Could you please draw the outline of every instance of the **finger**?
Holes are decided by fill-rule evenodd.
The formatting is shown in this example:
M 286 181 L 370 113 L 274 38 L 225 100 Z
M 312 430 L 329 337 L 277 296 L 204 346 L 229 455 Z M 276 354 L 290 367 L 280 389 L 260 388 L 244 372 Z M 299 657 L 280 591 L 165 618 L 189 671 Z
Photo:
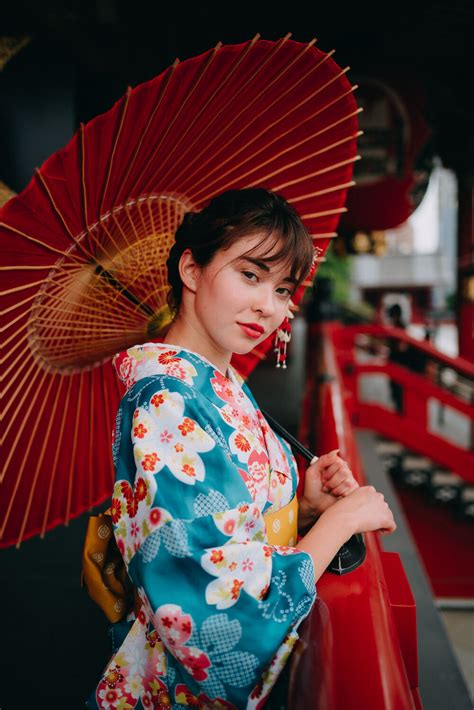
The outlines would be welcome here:
M 354 491 L 358 486 L 357 482 L 353 481 L 351 482 L 345 481 L 337 487 L 331 489 L 331 495 L 338 497 L 344 497 L 348 495 Z
M 381 528 L 381 529 L 377 531 L 381 533 L 379 534 L 387 535 L 391 534 L 396 530 L 397 526 L 395 522 L 393 522 L 393 524 L 385 528 Z
M 345 471 L 346 475 L 350 475 L 350 471 L 343 461 L 339 460 L 331 464 L 324 469 L 321 473 L 321 477 L 323 481 L 327 481 L 332 478 L 336 474 Z
M 319 461 L 326 465 L 335 460 L 336 460 L 340 451 L 339 449 L 335 449 L 323 454 L 319 457 Z
M 348 478 L 344 471 L 336 471 L 332 476 L 328 477 L 322 477 L 322 484 L 326 487 L 330 489 L 331 491 L 338 486 L 346 482 L 347 482 Z

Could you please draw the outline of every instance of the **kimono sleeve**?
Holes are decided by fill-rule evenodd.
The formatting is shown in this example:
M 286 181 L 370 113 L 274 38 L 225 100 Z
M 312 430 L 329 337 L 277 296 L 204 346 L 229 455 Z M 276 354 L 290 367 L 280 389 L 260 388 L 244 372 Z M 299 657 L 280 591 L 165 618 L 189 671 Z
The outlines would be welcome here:
M 160 388 L 154 382 L 144 387 L 135 401 L 123 407 L 112 512 L 116 538 L 132 580 L 139 591 L 147 621 L 153 625 L 166 648 L 169 664 L 175 675 L 175 686 L 200 697 L 223 700 L 240 708 L 257 706 L 250 697 L 258 698 L 264 672 L 269 686 L 277 679 L 278 667 L 274 657 L 288 656 L 289 638 L 296 637 L 295 630 L 309 612 L 315 597 L 314 571 L 310 555 L 293 549 L 273 547 L 267 543 L 263 516 L 253 500 L 227 445 L 230 430 L 220 416 L 218 408 L 196 390 L 173 378 L 160 378 Z

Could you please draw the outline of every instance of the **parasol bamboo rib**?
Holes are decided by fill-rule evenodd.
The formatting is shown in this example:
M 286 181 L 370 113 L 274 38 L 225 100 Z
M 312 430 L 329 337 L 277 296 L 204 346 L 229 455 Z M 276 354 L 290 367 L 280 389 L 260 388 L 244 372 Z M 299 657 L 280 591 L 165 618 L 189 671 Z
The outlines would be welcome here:
M 35 379 L 39 377 L 40 373 L 47 371 L 43 370 L 37 369 L 33 375 L 31 380 L 29 378 L 36 364 L 32 356 L 30 362 L 30 367 L 21 382 L 22 387 L 27 381 L 29 382 L 27 390 L 20 401 L 20 405 L 14 410 L 9 418 L 9 422 L 3 434 L 4 438 L 6 438 L 10 430 L 16 422 L 17 417 L 19 417 L 21 408 L 35 382 Z M 13 396 L 6 404 L 3 410 L 3 416 L 7 415 L 11 406 L 15 401 Z M 29 361 L 27 359 L 24 365 L 20 366 L 18 369 L 19 374 L 16 373 L 12 379 L 13 381 L 22 374 L 23 370 L 27 367 Z M 10 387 L 10 380 L 7 386 Z M 5 395 L 5 389 L 2 394 Z
M 274 121 L 266 125 L 265 129 L 257 134 L 237 151 L 236 150 L 235 155 L 247 149 L 253 143 L 261 139 L 263 135 L 276 126 L 315 97 L 322 91 L 335 81 L 336 81 L 348 71 L 349 66 L 336 76 L 310 94 L 284 114 Z M 350 89 L 323 106 L 309 117 L 305 118 L 298 123 L 293 123 L 291 127 L 280 134 L 271 141 L 265 142 L 261 149 L 251 155 L 257 155 L 286 136 L 297 131 L 306 123 L 322 113 L 352 92 L 352 86 Z M 311 139 L 338 125 L 339 121 L 336 121 L 317 132 L 308 136 L 304 139 L 295 143 L 280 153 L 276 154 L 273 159 L 279 157 L 286 152 L 293 150 Z M 257 114 L 252 122 L 239 132 L 243 133 L 251 123 L 260 118 L 274 106 L 270 105 Z M 292 86 L 284 95 L 289 93 L 296 87 Z M 343 120 L 350 118 L 350 114 L 340 119 Z M 237 167 L 248 161 L 249 157 L 242 163 L 238 164 Z M 229 158 L 224 163 L 229 162 Z
M 261 65 L 258 71 L 250 76 L 249 83 L 251 83 L 264 69 L 266 65 L 270 63 L 273 58 L 287 41 L 291 37 L 291 33 L 289 33 L 276 44 L 273 50 Z M 211 147 L 213 141 L 201 151 L 201 152 L 194 156 L 187 164 L 186 171 L 191 169 L 192 163 L 198 163 L 199 158 Z M 225 106 L 222 107 L 206 126 L 208 131 L 218 119 L 219 115 L 224 111 Z M 174 177 L 177 183 L 180 181 L 185 171 L 184 167 L 183 170 Z M 157 147 L 152 156 L 150 162 L 155 158 L 157 151 L 161 146 L 162 142 L 160 142 Z M 190 153 L 194 144 L 193 142 L 184 154 L 183 157 Z M 163 183 L 167 179 L 169 174 L 163 171 L 162 176 Z M 221 132 L 218 137 L 222 136 L 229 125 L 228 123 L 225 128 L 221 128 Z M 148 182 L 144 187 L 144 191 L 148 191 L 149 187 Z M 247 86 L 244 80 L 244 84 L 242 90 Z M 297 60 L 293 60 L 292 64 Z M 182 192 L 186 192 L 184 188 Z
M 23 271 L 36 270 L 49 270 L 54 268 L 55 264 L 51 264 L 49 265 L 15 265 L 1 266 L 0 271 L 18 271 L 25 270 Z
M 270 173 L 267 173 L 263 179 L 268 180 L 282 172 L 288 167 L 294 168 L 295 166 L 317 157 L 319 155 L 323 155 L 329 151 L 351 141 L 352 141 L 360 135 L 360 130 L 356 133 L 345 137 L 340 140 L 316 151 L 310 155 L 306 155 L 302 158 L 299 158 L 286 166 L 277 169 Z M 327 167 L 326 171 L 335 168 L 335 164 Z
M 136 329 L 146 325 L 147 321 L 142 321 L 130 323 L 123 321 L 116 323 L 114 319 L 107 320 L 104 318 L 95 326 L 91 324 L 86 331 L 84 327 L 81 331 L 89 333 L 95 332 L 99 329 L 104 332 L 120 334 L 125 329 Z M 66 319 L 62 319 L 60 324 L 55 324 L 53 338 L 57 334 L 59 335 L 61 331 L 69 332 L 73 328 L 75 332 L 79 334 L 79 328 L 76 329 L 77 318 L 74 317 L 74 311 L 67 312 L 70 317 Z M 51 319 L 38 317 L 35 322 L 36 327 L 44 327 L 51 326 Z M 45 337 L 43 336 L 35 336 L 31 339 L 35 342 Z M 55 312 L 62 316 L 61 311 L 54 309 L 50 309 L 51 315 Z
M 71 455 L 69 473 L 69 481 L 67 499 L 65 523 L 66 527 L 69 524 L 72 494 L 72 487 L 74 479 L 73 470 L 75 460 L 79 427 L 79 421 L 80 407 L 77 407 L 76 411 L 75 424 L 73 429 L 74 433 L 73 440 L 73 445 Z M 81 402 L 84 377 L 84 373 L 82 370 L 79 375 L 79 385 L 78 402 Z
M 43 520 L 43 524 L 41 532 L 41 537 L 44 537 L 46 530 L 51 502 L 52 493 L 57 471 L 57 465 L 60 452 L 60 448 L 58 445 L 55 449 L 54 459 L 51 471 L 51 475 L 47 498 Z M 58 438 L 59 442 L 63 439 L 64 429 L 67 416 L 66 416 L 70 409 L 69 406 L 72 384 L 72 379 L 68 377 L 68 389 L 67 389 L 65 405 L 62 411 L 62 417 L 60 423 Z M 60 388 L 64 381 L 64 377 L 60 379 Z
M 326 239 L 330 239 L 334 238 L 338 236 L 338 232 L 330 232 L 332 233 L 320 234 L 311 234 L 311 238 L 314 240 Z
M 271 158 L 259 164 L 259 168 L 269 163 L 273 162 L 275 157 L 279 157 L 291 151 L 320 136 L 344 122 L 354 117 L 359 112 L 352 112 L 343 116 L 336 121 L 328 124 L 318 131 L 311 134 L 281 151 Z M 299 124 L 295 124 L 292 128 L 281 134 L 276 138 L 265 144 L 266 145 L 254 154 L 257 155 L 279 141 L 283 137 L 300 128 L 308 121 L 306 119 Z M 352 88 L 351 90 L 341 95 L 325 106 L 319 111 L 315 112 L 312 116 L 313 117 L 321 113 L 328 108 L 329 108 L 352 92 Z M 248 162 L 248 158 L 243 162 Z M 227 171 L 226 175 L 232 171 Z
M 108 422 L 111 425 L 107 428 L 112 432 L 112 423 L 115 422 L 115 413 L 111 406 L 108 389 L 105 384 L 105 377 L 100 379 L 102 389 L 105 417 L 104 421 Z M 114 468 L 112 458 L 111 445 L 107 447 L 108 457 L 110 461 L 109 472 L 109 480 L 105 481 L 104 482 L 103 490 L 108 486 L 112 489 L 113 487 L 113 473 Z M 121 394 L 119 391 L 118 395 L 121 400 Z M 91 500 L 92 504 L 96 502 L 95 500 Z M 114 379 L 119 384 L 117 378 Z
M 174 148 L 166 157 L 166 162 L 170 163 L 171 159 L 176 151 L 177 147 L 181 144 L 183 139 L 197 122 L 200 117 L 211 104 L 219 95 L 223 93 L 230 80 L 244 60 L 248 56 L 255 45 L 260 35 L 256 35 L 243 53 L 238 57 L 234 65 L 214 92 L 207 100 L 195 117 L 188 126 Z M 246 79 L 243 80 L 239 89 L 233 96 L 234 102 L 254 79 L 254 74 L 249 72 Z M 222 105 L 220 109 L 215 112 L 212 119 L 207 125 L 207 130 L 215 123 L 224 110 L 226 106 Z M 192 150 L 199 138 L 195 138 L 191 143 L 187 145 L 185 151 L 181 154 L 181 159 L 188 154 L 192 154 Z M 169 168 L 167 173 L 163 171 L 162 178 L 164 184 L 169 177 Z M 288 35 L 281 40 L 283 44 L 292 35 Z M 266 65 L 270 60 L 273 54 L 262 64 Z M 278 52 L 278 47 L 274 49 L 274 53 Z M 178 179 L 183 174 L 179 173 Z
M 138 206 L 138 211 L 139 217 L 142 227 L 141 235 L 142 234 L 146 236 L 149 225 L 147 226 L 142 212 L 141 205 Z M 128 214 L 128 215 L 130 219 L 130 215 Z M 126 206 L 126 210 L 127 212 L 127 208 Z
M 58 289 L 58 293 L 47 293 L 48 314 L 52 315 L 56 314 L 64 315 L 69 314 L 77 321 L 78 316 L 77 311 L 77 303 L 69 298 L 64 296 L 64 292 Z M 103 295 L 103 292 L 99 292 L 96 300 L 89 298 L 87 303 L 83 302 L 81 305 L 81 317 L 95 314 L 102 315 L 103 311 L 97 306 L 100 302 L 100 295 Z M 45 317 L 37 313 L 35 316 L 35 322 L 39 322 Z M 67 306 L 72 307 L 63 309 L 59 306 L 63 303 Z M 31 310 L 38 310 L 38 306 L 33 306 Z M 47 322 L 51 322 L 51 318 L 47 318 Z M 58 307 L 53 306 L 55 303 L 59 304 Z M 117 318 L 121 313 L 117 311 Z M 122 319 L 125 324 L 128 320 Z M 113 312 L 107 315 L 113 316 Z M 112 302 L 110 307 L 113 308 Z M 124 308 L 125 311 L 125 303 Z
M 8 346 L 12 340 L 14 340 L 16 335 L 24 330 L 26 330 L 28 326 L 26 322 L 20 326 L 16 331 L 15 333 L 14 333 L 3 341 L 2 345 L 2 349 Z M 18 346 L 16 345 L 14 346 L 13 347 L 13 351 Z M 12 350 L 11 348 L 9 351 L 9 355 L 11 354 Z
M 132 230 L 132 233 L 135 238 L 133 243 L 137 242 L 139 238 L 139 232 L 138 232 L 134 221 L 131 219 L 130 214 L 130 209 L 128 204 L 126 202 L 125 207 L 125 214 L 129 222 L 129 224 Z M 140 214 L 140 210 L 138 210 L 139 216 Z
M 103 206 L 107 191 L 113 166 L 114 159 L 118 143 L 119 143 L 121 133 L 126 114 L 131 93 L 131 88 L 129 87 L 124 97 L 123 106 L 118 130 L 115 135 L 114 142 L 108 166 L 107 171 L 105 184 L 100 201 L 99 212 L 100 216 L 103 212 Z
M 334 192 L 340 190 L 347 189 L 355 185 L 355 181 L 351 181 L 349 182 L 340 184 L 317 191 L 296 197 L 292 199 L 291 203 L 294 204 L 300 201 L 320 196 Z
M 221 123 L 219 129 L 211 135 L 211 139 L 203 148 L 199 153 L 192 153 L 191 159 L 186 164 L 186 168 L 183 168 L 181 172 L 177 174 L 176 179 L 180 181 L 185 173 L 188 178 L 189 182 L 195 182 L 197 173 L 201 173 L 201 169 L 207 164 L 202 162 L 202 157 L 209 153 L 213 145 L 221 139 L 235 122 L 268 90 L 271 89 L 275 82 L 282 78 L 291 68 L 308 50 L 314 43 L 314 41 L 303 48 L 300 52 L 280 73 L 275 76 L 271 82 L 267 83 L 263 92 L 234 115 L 233 119 L 229 122 Z M 276 47 L 272 55 L 260 65 L 259 70 L 250 75 L 249 85 L 256 82 L 257 79 L 271 59 L 283 45 L 283 42 Z M 210 121 L 206 128 L 208 132 L 220 115 L 228 107 L 229 103 L 224 104 L 213 120 Z M 230 140 L 222 146 L 222 149 L 226 148 L 232 141 Z M 192 172 L 191 168 L 194 164 L 197 166 L 195 172 Z M 185 182 L 182 189 L 186 192 L 186 184 Z M 165 172 L 164 177 L 168 177 Z M 190 152 L 191 147 L 187 152 Z
M 279 158 L 319 136 L 330 130 L 345 121 L 355 116 L 357 112 L 353 112 L 329 124 L 318 131 L 295 143 L 287 147 L 256 166 L 245 173 L 239 174 L 239 179 L 246 177 L 257 170 L 261 170 L 264 166 L 275 161 L 276 158 Z M 291 128 L 281 134 L 277 137 L 265 143 L 261 148 L 245 158 L 245 159 L 225 172 L 221 177 L 225 176 L 235 171 L 235 167 L 241 167 L 246 163 L 251 162 L 257 155 L 271 147 L 274 143 L 278 143 L 283 137 L 300 128 L 307 121 L 306 119 L 299 124 L 296 124 Z M 338 101 L 347 96 L 351 92 L 348 92 L 338 97 L 313 115 L 317 115 L 327 108 L 331 107 Z M 249 141 L 242 150 L 247 150 L 253 141 Z M 207 196 L 201 199 L 207 199 Z M 278 122 L 274 122 L 276 126 Z
M 330 130 L 353 117 L 359 113 L 358 111 L 346 115 L 328 125 L 314 133 L 284 149 L 274 156 L 259 164 L 258 168 L 260 169 L 265 165 L 274 161 L 275 157 L 280 157 L 289 152 L 299 147 Z M 279 137 L 272 140 L 265 144 L 266 145 L 253 155 L 257 155 L 261 152 L 280 140 L 280 138 L 287 135 L 294 130 L 293 128 L 282 133 Z M 338 97 L 332 102 L 324 107 L 324 109 L 332 106 L 342 98 L 344 98 L 351 92 L 348 92 Z M 306 120 L 294 127 L 299 129 L 306 121 Z M 243 176 L 245 177 L 253 171 L 249 171 Z M 233 170 L 229 170 L 225 175 L 229 174 Z M 322 111 L 320 111 L 312 115 L 316 115 Z M 248 162 L 249 158 L 248 158 L 243 162 Z M 243 177 L 241 174 L 239 177 Z
M 90 221 L 88 216 L 87 195 L 86 183 L 85 176 L 85 142 L 84 131 L 85 129 L 83 121 L 80 124 L 80 135 L 81 157 L 80 163 L 81 165 L 81 182 L 82 188 L 81 192 L 83 208 L 84 220 L 84 225 L 89 225 Z
M 357 155 L 350 158 L 328 166 L 313 172 L 279 185 L 274 188 L 274 191 L 278 192 L 290 186 L 303 182 L 311 177 L 315 177 L 321 175 L 330 171 L 357 161 L 361 159 L 361 156 Z M 291 199 L 288 201 L 291 202 Z
M 11 358 L 12 354 L 27 340 L 27 332 L 15 345 L 10 348 L 6 356 L 0 358 L 0 364 L 2 364 Z M 1 373 L 0 378 L 1 383 L 8 375 L 12 366 L 9 366 L 8 370 Z M 28 354 L 30 348 L 25 347 L 20 353 L 17 359 L 24 353 Z M 4 394 L 5 390 L 1 393 Z
M 40 473 L 45 451 L 45 439 L 43 442 L 39 459 L 36 465 L 36 470 L 30 489 L 27 504 L 23 516 L 23 520 L 16 546 L 17 548 L 20 546 L 24 533 L 32 503 L 39 474 Z M 34 439 L 43 415 L 46 405 L 49 400 L 50 393 L 54 380 L 51 376 L 45 395 L 42 399 L 42 403 L 33 428 L 31 438 Z M 49 432 L 52 422 L 52 418 L 49 423 L 47 436 L 49 436 Z M 24 457 L 24 464 L 26 466 L 27 456 Z
M 68 341 L 74 343 L 83 337 L 90 336 L 90 334 L 97 334 L 97 332 L 119 336 L 124 331 L 116 328 L 106 328 L 100 324 L 89 326 L 89 328 L 85 323 L 84 326 L 78 326 L 74 328 L 74 333 L 69 334 L 72 328 L 61 325 L 55 326 L 54 331 L 43 335 L 36 335 L 34 339 L 34 343 L 42 343 L 50 341 L 51 337 L 52 336 L 60 335 L 66 346 Z M 55 352 L 61 352 L 61 349 L 55 349 Z M 66 333 L 61 336 L 61 332 Z M 89 342 L 90 338 L 87 338 L 87 342 Z M 47 321 L 48 325 L 51 321 Z
M 236 168 L 241 168 L 247 163 L 252 161 L 254 155 L 250 154 L 234 166 L 224 174 L 224 176 L 235 171 Z M 203 196 L 202 193 L 197 193 L 197 198 L 194 194 L 192 198 L 202 201 L 206 201 L 215 193 L 211 192 Z M 256 168 L 253 168 L 247 172 L 249 173 L 239 174 L 239 178 L 240 180 L 253 172 L 256 172 Z M 285 153 L 293 150 L 294 146 L 290 146 L 289 148 L 282 151 L 274 157 L 279 157 Z M 288 163 L 287 165 L 281 166 L 277 172 L 283 171 L 289 166 L 291 166 L 295 163 Z M 235 153 L 238 153 L 248 149 L 252 141 L 249 141 L 243 148 Z M 308 154 L 303 160 L 309 159 L 318 154 L 317 152 L 312 154 Z M 233 180 L 229 180 L 225 185 L 230 186 L 234 184 L 235 178 Z M 263 165 L 274 162 L 274 158 L 270 160 L 266 161 Z M 217 180 L 209 184 L 215 188 Z M 351 140 L 354 136 L 352 134 L 348 136 L 347 140 Z M 217 171 L 217 168 L 209 172 L 209 175 Z M 264 178 L 259 177 L 258 183 L 261 183 Z M 312 136 L 301 142 L 306 142 L 306 140 L 310 140 L 314 137 Z M 229 160 L 224 160 L 221 165 L 225 164 Z M 220 189 L 226 189 L 226 187 L 222 187 L 220 182 Z M 261 138 L 264 132 L 263 130 L 259 136 Z M 262 168 L 259 164 L 258 169 Z M 220 180 L 223 176 L 219 175 Z M 206 190 L 208 187 L 206 184 Z
M 118 317 L 128 312 L 129 318 L 134 318 L 140 312 L 138 308 L 141 304 L 141 300 L 131 296 L 135 307 L 133 309 L 129 298 L 118 302 L 118 299 L 127 289 L 121 285 L 121 289 L 114 288 L 113 291 L 116 301 L 111 300 L 109 306 L 113 310 L 116 305 L 116 313 Z M 48 301 L 68 304 L 76 307 L 78 302 L 71 300 L 72 295 L 81 296 L 82 292 L 77 284 L 71 280 L 71 288 L 68 297 L 64 293 L 64 288 L 61 288 L 61 284 L 55 284 L 52 288 L 45 292 L 44 296 Z M 99 313 L 103 313 L 102 302 L 104 291 L 96 283 L 89 284 L 88 300 L 91 306 L 83 306 L 85 312 L 89 311 Z M 113 287 L 112 279 L 110 278 L 107 284 Z M 94 303 L 98 304 L 97 308 L 91 307 Z M 94 294 L 98 295 L 94 301 Z M 115 284 L 120 284 L 116 279 Z
M 110 302 L 111 309 L 104 315 L 103 310 L 93 305 L 100 303 L 99 296 L 96 301 L 89 299 L 90 304 L 83 302 L 81 305 L 81 317 L 97 314 L 104 317 L 104 320 L 109 319 L 118 325 L 132 325 L 136 323 L 136 316 L 141 315 L 143 319 L 143 313 L 137 312 L 133 312 L 134 320 L 131 313 L 127 319 L 118 307 L 114 310 L 115 304 L 114 300 Z M 67 301 L 61 301 L 60 297 L 52 296 L 49 293 L 48 304 L 48 314 L 53 315 L 58 314 L 62 316 L 67 315 L 71 318 L 62 318 L 62 323 L 77 323 L 77 310 L 65 308 L 56 307 L 52 305 L 54 302 L 67 304 Z M 51 322 L 50 319 L 43 316 L 37 315 L 34 323 Z M 24 317 L 24 313 L 20 315 Z M 125 303 L 124 306 L 129 304 Z
M 26 412 L 25 417 L 21 425 L 20 425 L 10 452 L 4 465 L 0 479 L 0 483 L 2 482 L 17 446 L 20 438 L 30 418 L 33 407 L 36 403 L 36 398 L 33 397 Z M 16 481 L 14 489 L 7 512 L 5 516 L 0 536 L 1 537 L 5 528 L 6 527 L 16 493 L 20 484 L 22 476 L 27 459 L 27 457 L 23 457 L 23 461 L 20 470 L 16 476 Z M 48 374 L 47 372 L 43 371 L 40 385 L 41 387 Z M 31 382 L 33 382 L 41 371 L 37 370 Z M 38 417 L 37 423 L 41 420 Z M 22 403 L 23 404 L 25 398 L 23 398 Z M 31 389 L 31 384 L 29 389 Z
M 138 144 L 135 149 L 133 157 L 128 166 L 123 178 L 118 187 L 116 195 L 120 194 L 140 152 L 141 147 L 156 114 L 161 104 L 162 99 L 166 91 L 167 87 L 176 68 L 179 64 L 179 60 L 177 58 L 168 70 L 166 77 L 163 81 L 158 99 L 153 109 L 142 133 Z M 129 192 L 127 200 L 130 196 L 130 192 Z
M 218 152 L 212 151 L 213 158 L 215 158 L 233 143 L 235 143 L 236 139 L 250 127 L 258 121 L 266 113 L 270 112 L 273 107 L 286 96 L 297 87 L 300 83 L 314 72 L 327 60 L 330 55 L 325 55 L 325 57 L 316 65 L 309 70 L 289 89 L 285 91 L 261 110 L 252 116 L 251 120 L 247 120 L 244 125 L 236 134 L 232 134 L 230 138 L 220 146 Z M 205 181 L 223 165 L 229 162 L 232 156 L 229 156 L 211 171 L 206 171 L 205 169 L 209 162 L 209 158 L 200 162 L 194 173 L 186 171 L 187 178 L 182 185 L 183 192 L 193 192 L 189 186 L 191 183 L 194 189 Z M 222 135 L 227 134 L 231 127 L 241 116 L 247 112 L 257 100 L 262 98 L 270 89 L 274 83 L 282 77 L 296 61 L 296 58 L 268 84 L 266 84 L 263 90 L 255 99 L 250 102 L 230 120 L 222 131 Z M 213 146 L 221 136 L 217 135 L 212 137 L 205 150 L 203 149 L 200 157 L 205 153 L 209 156 Z M 233 158 L 255 141 L 251 140 L 247 144 L 236 151 L 232 151 Z M 198 155 L 190 163 L 189 168 L 197 161 Z M 202 177 L 196 180 L 196 172 L 199 172 Z M 280 119 L 272 125 L 277 125 L 282 119 Z M 264 134 L 266 130 L 260 132 L 259 137 Z M 290 110 L 285 117 L 291 115 L 292 111 Z M 298 56 L 303 56 L 303 52 Z
M 120 247 L 115 240 L 113 233 L 110 231 L 106 222 L 105 219 L 101 218 L 100 223 L 100 227 L 104 230 L 111 242 L 115 248 L 117 253 L 120 253 Z M 112 214 L 112 218 L 114 218 L 113 216 Z
M 187 94 L 185 99 L 179 106 L 178 110 L 167 124 L 167 126 L 150 159 L 150 164 L 165 141 L 167 136 L 170 132 L 178 119 L 191 99 L 193 95 L 197 90 L 205 75 L 215 58 L 218 51 L 223 44 L 218 43 L 214 49 L 210 53 L 200 69 L 199 73 L 191 89 Z
M 6 308 L 1 310 L 1 315 L 5 315 L 12 312 L 17 309 L 21 307 L 30 301 L 36 299 L 36 294 L 32 294 L 32 295 Z M 8 324 L 0 328 L 0 332 L 4 332 L 9 326 Z M 3 343 L 2 346 L 3 348 Z
M 313 154 L 307 154 L 303 157 L 293 161 L 272 171 L 264 176 L 259 176 L 259 182 L 265 184 L 266 182 L 280 173 L 285 172 L 288 168 L 292 168 L 336 148 L 345 143 L 354 140 L 358 133 L 346 137 L 312 153 Z M 231 180 L 223 186 L 223 190 L 227 189 L 235 182 Z M 331 169 L 332 165 L 328 167 Z M 206 199 L 205 197 L 200 199 Z
M 51 245 L 44 242 L 18 229 L 7 223 L 1 222 L 0 226 L 7 229 L 12 232 L 26 239 L 43 247 L 47 250 L 60 255 L 63 256 L 67 253 L 56 248 Z
M 70 229 L 61 211 L 58 207 L 52 195 L 48 185 L 42 173 L 36 168 L 35 174 L 40 181 L 49 199 L 51 206 L 63 224 L 64 228 L 74 244 L 84 253 L 84 257 L 87 259 L 93 258 L 93 255 L 85 249 L 81 240 L 80 242 Z
M 339 208 L 312 213 L 303 215 L 302 216 L 303 219 L 319 218 L 325 216 L 336 214 L 339 214 L 347 212 L 347 208 L 343 207 L 344 208 Z
M 25 310 L 25 311 L 19 314 L 4 326 L 0 328 L 0 333 L 4 332 L 7 329 L 15 324 L 20 320 L 25 317 L 29 310 Z M 1 347 L 3 350 L 4 344 L 4 343 L 3 342 Z
M 221 93 L 222 93 L 234 74 L 255 45 L 261 35 L 257 34 L 248 45 L 245 51 L 238 57 L 234 65 L 217 88 L 209 97 L 193 119 L 182 133 L 171 151 L 167 153 L 166 160 L 169 163 L 187 135 L 202 115 L 217 97 Z M 190 146 L 188 145 L 183 155 L 191 152 L 191 146 L 196 143 L 196 138 Z M 163 175 L 162 179 L 165 184 L 169 172 Z M 244 89 L 242 88 L 236 93 L 239 93 Z M 234 99 L 236 98 L 234 94 Z
M 2 296 L 20 292 L 36 286 L 40 286 L 46 282 L 44 280 L 35 281 L 16 287 L 0 291 L 0 295 Z
M 64 290 L 59 284 L 55 284 L 54 289 L 45 292 L 45 296 L 52 301 L 56 300 L 60 303 L 64 303 L 75 306 L 77 303 L 71 300 L 72 295 L 81 296 L 82 292 L 76 283 L 72 280 L 69 296 L 65 297 Z M 133 301 L 135 308 L 131 306 L 130 299 L 122 300 L 118 304 L 118 299 L 126 289 L 122 286 L 121 291 L 114 287 L 113 292 L 116 300 L 110 301 L 110 306 L 112 310 L 116 306 L 116 312 L 118 316 L 125 311 L 129 314 L 130 318 L 135 317 L 139 313 L 137 305 L 138 298 Z M 97 309 L 90 308 L 92 312 L 102 313 L 103 309 L 101 308 L 103 295 L 103 289 L 98 286 L 97 283 L 91 283 L 89 287 L 90 298 L 88 299 L 91 304 L 95 303 L 99 305 Z M 110 278 L 108 285 L 113 286 L 110 282 Z M 95 293 L 97 296 L 94 301 Z M 119 283 L 115 280 L 117 285 Z
M 123 238 L 125 244 L 129 247 L 133 244 L 129 241 L 128 236 L 124 230 L 123 230 L 122 226 L 118 220 L 117 214 L 115 212 L 111 212 L 111 217 L 115 225 L 118 229 L 120 233 Z
M 94 399 L 93 376 L 93 372 L 91 369 L 89 372 L 90 386 L 89 385 L 90 396 L 89 419 L 89 434 L 88 461 L 89 475 L 87 479 L 88 487 L 88 505 L 91 509 L 93 496 L 92 492 L 93 488 L 93 477 L 95 476 L 96 468 L 93 463 L 93 453 L 95 453 L 94 441 L 94 432 L 93 427 L 95 410 L 94 412 Z

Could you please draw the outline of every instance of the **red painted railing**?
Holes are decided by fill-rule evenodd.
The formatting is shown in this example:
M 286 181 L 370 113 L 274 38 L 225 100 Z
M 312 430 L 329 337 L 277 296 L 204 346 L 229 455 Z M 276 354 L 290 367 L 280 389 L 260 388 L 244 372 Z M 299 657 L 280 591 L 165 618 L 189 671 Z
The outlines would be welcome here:
M 474 365 L 460 358 L 451 358 L 426 343 L 413 339 L 402 330 L 377 326 L 342 326 L 338 324 L 325 325 L 326 336 L 333 343 L 335 357 L 343 381 L 345 403 L 353 424 L 368 428 L 395 439 L 415 452 L 431 458 L 438 464 L 474 484 Z M 398 385 L 402 394 L 403 408 L 399 413 L 385 403 L 365 401 L 361 394 L 362 378 L 380 374 Z M 383 356 L 383 344 L 390 340 L 395 340 L 416 352 L 418 363 L 421 355 L 424 362 L 424 372 L 413 372 Z M 438 413 L 445 416 L 448 411 L 464 423 L 464 441 L 454 441 L 446 427 L 436 426 L 436 416 L 430 410 L 434 405 Z M 373 352 L 371 362 L 361 361 L 361 353 Z M 449 383 L 443 382 L 443 373 L 449 375 Z
M 415 604 L 398 554 L 382 552 L 377 533 L 364 534 L 367 553 L 364 562 L 352 572 L 339 576 L 326 572 L 318 582 L 318 599 L 310 616 L 304 623 L 301 630 L 304 651 L 293 664 L 290 685 L 290 707 L 294 710 L 313 708 L 324 710 L 410 710 L 422 708 L 418 692 L 418 678 Z M 339 448 L 361 484 L 365 482 L 345 400 L 342 375 L 335 352 L 330 327 L 321 326 L 310 340 L 307 385 L 300 436 L 309 448 L 319 452 Z

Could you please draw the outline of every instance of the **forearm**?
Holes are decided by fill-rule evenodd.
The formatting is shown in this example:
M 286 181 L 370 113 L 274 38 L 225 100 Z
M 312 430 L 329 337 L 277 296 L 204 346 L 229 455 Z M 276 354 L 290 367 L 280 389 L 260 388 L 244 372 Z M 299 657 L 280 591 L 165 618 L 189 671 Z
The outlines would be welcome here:
M 313 506 L 310 505 L 303 495 L 298 502 L 298 534 L 302 536 L 306 534 L 320 516 L 324 512 L 336 502 L 337 498 L 327 492 L 319 496 L 317 509 Z
M 323 573 L 342 545 L 350 538 L 352 533 L 348 524 L 342 519 L 340 515 L 334 515 L 331 510 L 320 516 L 311 528 L 308 533 L 301 538 L 297 543 L 296 548 L 302 551 L 309 553 L 313 561 L 316 582 Z

